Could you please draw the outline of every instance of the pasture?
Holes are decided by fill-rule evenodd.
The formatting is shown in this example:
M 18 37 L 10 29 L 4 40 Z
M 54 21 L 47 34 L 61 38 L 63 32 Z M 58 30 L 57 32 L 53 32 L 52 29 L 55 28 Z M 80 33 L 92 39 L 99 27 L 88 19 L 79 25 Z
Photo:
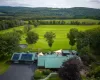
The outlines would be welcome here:
M 44 51 L 50 50 L 50 49 L 45 39 L 44 38 L 44 34 L 49 31 L 51 31 L 55 33 L 56 35 L 56 39 L 55 37 L 53 45 L 51 49 L 52 50 L 65 49 L 69 49 L 72 47 L 69 45 L 69 41 L 67 37 L 67 34 L 71 28 L 76 28 L 80 31 L 84 31 L 90 29 L 98 27 L 100 27 L 99 25 L 86 25 L 88 26 L 84 25 L 41 25 L 39 26 L 36 28 L 35 29 L 33 25 L 32 28 L 33 26 L 32 31 L 33 31 L 39 34 L 39 39 L 36 44 L 29 44 L 27 49 L 24 50 L 31 50 L 31 51 L 40 49 Z M 6 30 L 0 31 L 1 34 L 6 32 L 10 32 L 14 30 L 14 29 L 17 30 L 22 30 L 23 32 L 23 27 L 25 26 L 21 26 L 13 28 Z M 26 39 L 26 35 L 24 32 L 21 37 L 20 45 L 21 44 L 26 44 L 25 37 Z M 76 49 L 75 45 L 73 48 L 74 49 Z

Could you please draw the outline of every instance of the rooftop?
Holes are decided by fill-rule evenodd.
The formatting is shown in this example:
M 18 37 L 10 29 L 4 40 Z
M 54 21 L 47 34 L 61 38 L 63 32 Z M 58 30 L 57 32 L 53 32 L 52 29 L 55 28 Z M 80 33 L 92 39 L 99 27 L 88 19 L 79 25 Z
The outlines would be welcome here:
M 14 53 L 11 59 L 12 61 L 16 61 L 20 60 L 25 61 L 34 61 L 35 59 L 35 55 L 37 54 L 33 53 L 26 53 L 22 52 L 20 53 Z
M 68 60 L 73 57 L 75 56 L 71 55 L 63 56 L 59 55 L 59 56 L 52 54 L 54 55 L 49 55 L 39 56 L 38 59 L 38 65 L 39 67 L 50 68 L 60 68 L 62 66 L 63 62 Z

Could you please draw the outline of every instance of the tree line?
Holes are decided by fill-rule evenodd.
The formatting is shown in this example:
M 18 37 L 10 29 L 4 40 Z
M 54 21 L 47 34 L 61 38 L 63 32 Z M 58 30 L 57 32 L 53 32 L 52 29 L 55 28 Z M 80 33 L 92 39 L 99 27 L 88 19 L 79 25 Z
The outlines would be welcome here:
M 100 25 L 100 22 L 96 23 L 97 22 L 85 22 L 73 21 L 67 22 L 63 20 L 57 20 L 59 21 L 55 20 L 47 20 L 49 21 L 41 20 L 29 20 L 28 22 L 28 26 L 29 25 L 34 25 L 34 27 L 36 27 L 40 25 L 97 25 L 95 24 Z M 1 20 L 0 23 L 0 30 L 3 30 L 15 27 L 21 26 L 25 24 L 27 24 L 25 21 L 19 20 Z
M 88 22 L 82 21 L 84 22 L 75 21 L 71 21 L 67 22 L 63 20 L 29 20 L 28 23 L 32 25 L 33 24 L 37 22 L 37 24 L 44 25 L 100 25 L 100 22 L 96 22 L 98 23 L 94 22 Z
M 0 30 L 3 30 L 15 27 L 19 26 L 24 25 L 24 21 L 20 20 L 3 20 L 1 21 L 0 22 Z

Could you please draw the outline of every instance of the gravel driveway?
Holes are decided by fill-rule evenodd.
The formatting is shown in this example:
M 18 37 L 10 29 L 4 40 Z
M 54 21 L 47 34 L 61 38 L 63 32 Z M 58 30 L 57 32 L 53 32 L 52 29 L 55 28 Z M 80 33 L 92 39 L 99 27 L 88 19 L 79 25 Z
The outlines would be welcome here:
M 25 65 L 19 64 L 15 64 L 11 65 L 7 72 L 3 73 L 5 74 L 0 75 L 0 80 L 32 80 L 32 77 L 36 68 L 36 64 L 29 64 Z

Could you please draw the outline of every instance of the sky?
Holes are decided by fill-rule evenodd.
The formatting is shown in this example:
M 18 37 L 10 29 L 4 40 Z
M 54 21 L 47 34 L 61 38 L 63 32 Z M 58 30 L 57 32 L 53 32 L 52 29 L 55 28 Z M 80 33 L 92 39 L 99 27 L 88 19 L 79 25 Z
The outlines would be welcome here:
M 99 8 L 100 10 L 100 0 L 0 0 L 0 6 L 15 6 L 13 7 L 17 6 L 20 7 L 18 6 L 23 7 L 47 7 L 60 8 L 64 8 L 79 7 L 84 7 L 95 8 Z

